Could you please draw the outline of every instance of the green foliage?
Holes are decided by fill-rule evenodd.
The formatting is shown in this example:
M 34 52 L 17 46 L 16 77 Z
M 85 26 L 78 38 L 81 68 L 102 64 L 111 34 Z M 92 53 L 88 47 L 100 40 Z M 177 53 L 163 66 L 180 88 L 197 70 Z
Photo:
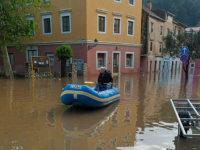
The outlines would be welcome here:
M 176 35 L 174 32 L 170 31 L 167 36 L 163 37 L 163 40 L 165 44 L 165 48 L 163 50 L 164 53 L 170 54 L 171 58 L 173 56 L 180 57 L 181 55 L 180 51 L 182 47 L 183 46 L 187 46 L 189 49 L 189 60 L 192 59 L 192 60 L 199 59 L 200 57 L 200 31 L 196 33 L 194 33 L 191 29 L 191 32 L 187 33 L 187 32 Z
M 45 9 L 50 7 L 52 3 L 48 2 L 44 2 L 46 3 L 41 2 L 41 0 L 0 0 L 0 45 L 15 44 L 18 49 L 21 50 L 25 47 L 20 42 L 22 37 L 32 38 L 34 35 L 35 29 L 39 27 L 35 20 L 28 20 L 26 16 L 30 15 L 34 16 L 38 11 L 42 11 L 39 9 Z
M 199 10 L 200 4 L 200 0 L 152 0 L 153 4 L 153 8 L 158 8 L 163 9 L 172 13 L 175 15 L 175 19 L 187 25 L 188 26 L 196 26 L 199 21 L 200 23 L 200 8 Z M 143 5 L 145 5 L 146 7 L 147 1 L 148 0 L 143 0 Z
M 59 47 L 57 47 L 55 54 L 55 55 L 58 59 L 59 61 L 62 60 L 69 60 L 69 59 L 74 57 L 73 50 L 70 45 L 63 45 Z

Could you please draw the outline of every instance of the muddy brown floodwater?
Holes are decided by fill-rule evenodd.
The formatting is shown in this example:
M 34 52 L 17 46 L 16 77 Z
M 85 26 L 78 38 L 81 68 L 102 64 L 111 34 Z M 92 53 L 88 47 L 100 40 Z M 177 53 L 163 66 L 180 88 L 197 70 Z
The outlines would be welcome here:
M 173 150 L 195 149 L 200 149 L 200 138 L 186 139 L 180 139 L 177 135 L 177 131 L 178 124 L 170 102 L 170 98 L 200 98 L 200 83 L 198 75 L 194 76 L 190 75 L 186 86 L 181 79 L 181 71 L 172 72 L 145 74 L 123 75 L 114 77 L 114 82 L 117 83 L 121 93 L 120 101 L 99 109 L 84 109 L 66 106 L 63 105 L 60 100 L 61 89 L 69 83 L 78 84 L 82 84 L 86 81 L 95 81 L 97 77 L 93 76 L 72 78 L 54 79 L 37 79 L 33 80 L 27 79 L 0 79 L 0 150 L 91 150 L 114 150 L 118 149 L 133 150 L 164 150 L 168 149 Z

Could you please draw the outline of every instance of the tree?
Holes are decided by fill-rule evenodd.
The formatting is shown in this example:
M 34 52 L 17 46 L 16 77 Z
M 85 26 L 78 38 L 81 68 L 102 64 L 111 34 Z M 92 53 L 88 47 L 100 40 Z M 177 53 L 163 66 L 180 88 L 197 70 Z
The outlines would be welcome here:
M 63 45 L 59 47 L 57 47 L 55 54 L 55 56 L 59 59 L 57 60 L 61 61 L 61 77 L 65 77 L 66 75 L 66 60 L 70 60 L 69 59 L 74 57 L 73 50 L 70 45 Z
M 35 14 L 42 9 L 50 8 L 51 4 L 50 2 L 41 2 L 41 0 L 0 0 L 0 52 L 2 55 L 3 59 L 5 76 L 13 78 L 13 74 L 8 55 L 7 46 L 8 44 L 12 44 L 16 46 L 16 48 L 20 51 L 24 51 L 26 45 L 21 43 L 21 40 L 23 37 L 30 38 L 34 37 L 34 32 L 38 27 L 38 23 L 37 25 L 36 21 L 31 20 L 27 20 L 26 15 L 33 15 Z
M 200 31 L 196 33 L 192 30 L 189 33 L 187 32 L 176 35 L 175 32 L 170 31 L 167 36 L 163 37 L 163 40 L 165 44 L 165 49 L 164 47 L 163 52 L 169 54 L 172 58 L 173 56 L 180 57 L 181 57 L 181 53 L 180 51 L 183 46 L 187 46 L 189 49 L 188 56 L 188 60 L 184 63 L 183 64 L 183 70 L 185 71 L 186 79 L 188 79 L 188 70 L 190 62 L 190 60 L 200 59 Z

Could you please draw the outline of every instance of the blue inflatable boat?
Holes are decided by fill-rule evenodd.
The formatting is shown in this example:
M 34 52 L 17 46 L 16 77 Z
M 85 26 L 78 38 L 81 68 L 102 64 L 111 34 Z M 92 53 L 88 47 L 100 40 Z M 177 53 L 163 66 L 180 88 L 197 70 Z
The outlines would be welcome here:
M 120 93 L 118 89 L 114 87 L 108 90 L 105 90 L 98 92 L 95 90 L 95 87 L 90 87 L 86 85 L 79 85 L 69 84 L 64 88 L 63 89 L 60 97 L 63 104 L 68 105 L 78 106 L 85 107 L 102 107 L 111 103 L 120 99 Z

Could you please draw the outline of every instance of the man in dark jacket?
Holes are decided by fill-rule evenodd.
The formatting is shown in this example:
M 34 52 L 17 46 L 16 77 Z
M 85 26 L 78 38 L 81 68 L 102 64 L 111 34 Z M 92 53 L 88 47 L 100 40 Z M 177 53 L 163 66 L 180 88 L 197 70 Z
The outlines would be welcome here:
M 113 81 L 113 77 L 112 79 L 110 72 L 106 71 L 105 67 L 101 67 L 101 71 L 98 78 L 98 83 L 96 85 L 96 89 L 98 92 L 101 88 L 110 89 L 111 87 L 111 85 Z

